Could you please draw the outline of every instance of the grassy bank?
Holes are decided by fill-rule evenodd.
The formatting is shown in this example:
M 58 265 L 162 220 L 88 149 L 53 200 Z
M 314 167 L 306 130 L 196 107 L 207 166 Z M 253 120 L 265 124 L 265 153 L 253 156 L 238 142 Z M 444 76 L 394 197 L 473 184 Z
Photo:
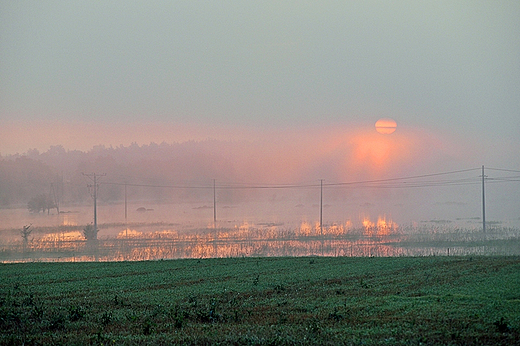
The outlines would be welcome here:
M 305 258 L 244 258 L 134 262 L 82 263 L 33 263 L 0 265 L 0 344 L 115 344 L 119 345 L 170 344 L 293 344 L 414 345 L 443 344 L 508 345 L 520 343 L 520 257 L 458 257 L 336 258 L 309 257 Z

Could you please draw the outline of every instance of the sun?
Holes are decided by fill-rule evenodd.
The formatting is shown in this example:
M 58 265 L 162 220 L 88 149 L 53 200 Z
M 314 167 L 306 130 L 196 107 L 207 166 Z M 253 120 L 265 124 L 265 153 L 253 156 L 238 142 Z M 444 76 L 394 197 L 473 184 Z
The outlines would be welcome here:
M 375 127 L 377 132 L 383 134 L 391 134 L 396 131 L 397 125 L 397 124 L 393 119 L 387 118 L 383 118 L 379 120 L 375 123 Z

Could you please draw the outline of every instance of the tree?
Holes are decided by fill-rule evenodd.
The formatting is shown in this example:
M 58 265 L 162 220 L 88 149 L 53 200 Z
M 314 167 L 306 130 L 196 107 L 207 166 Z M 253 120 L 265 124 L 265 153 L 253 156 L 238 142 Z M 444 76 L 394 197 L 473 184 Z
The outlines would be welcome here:
M 90 241 L 97 240 L 97 236 L 98 230 L 92 225 L 94 224 L 88 224 L 83 230 L 84 236 L 87 241 Z
M 29 228 L 32 226 L 30 225 L 25 225 L 21 231 L 20 231 L 23 242 L 23 252 L 25 253 L 27 245 L 29 241 L 29 237 L 33 230 Z
M 43 194 L 33 197 L 28 203 L 28 210 L 32 213 L 39 213 L 40 211 L 49 213 L 50 209 L 56 208 L 56 205 L 53 200 L 49 197 Z

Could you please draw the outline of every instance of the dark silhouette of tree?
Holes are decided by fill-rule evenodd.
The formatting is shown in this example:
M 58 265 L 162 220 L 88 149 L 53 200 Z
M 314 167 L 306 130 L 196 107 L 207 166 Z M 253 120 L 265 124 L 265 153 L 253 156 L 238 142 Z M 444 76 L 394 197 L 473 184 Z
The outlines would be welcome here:
M 25 225 L 20 232 L 23 242 L 23 251 L 25 254 L 26 248 L 27 246 L 29 241 L 29 237 L 33 230 L 31 229 L 31 225 Z
M 84 236 L 87 241 L 92 241 L 97 240 L 97 236 L 98 230 L 92 225 L 94 224 L 88 224 L 83 230 L 83 232 Z
M 55 175 L 51 167 L 38 160 L 32 159 L 25 157 L 19 157 L 10 159 L 4 158 L 0 159 L 0 205 L 11 205 L 27 201 L 35 195 L 43 193 L 49 193 L 49 182 L 53 182 Z
M 56 208 L 56 205 L 53 200 L 49 197 L 43 194 L 33 197 L 28 203 L 28 210 L 33 213 L 39 213 L 40 211 L 49 213 L 50 209 Z

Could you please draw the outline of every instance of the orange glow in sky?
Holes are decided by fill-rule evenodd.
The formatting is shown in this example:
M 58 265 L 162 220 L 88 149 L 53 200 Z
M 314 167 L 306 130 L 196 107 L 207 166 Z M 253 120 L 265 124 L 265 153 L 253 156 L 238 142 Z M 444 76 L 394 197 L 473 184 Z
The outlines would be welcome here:
M 177 126 L 173 124 L 141 124 L 110 125 L 98 123 L 33 124 L 23 129 L 22 123 L 14 121 L 0 129 L 0 155 L 18 152 L 22 153 L 30 148 L 38 148 L 42 153 L 52 145 L 63 145 L 66 150 L 91 150 L 93 146 L 101 144 L 110 147 L 129 146 L 134 140 L 140 145 L 153 143 L 185 143 L 190 140 L 202 142 L 194 159 L 206 162 L 211 161 L 214 176 L 226 171 L 226 167 L 232 167 L 234 178 L 245 182 L 266 183 L 291 183 L 323 178 L 329 181 L 352 181 L 394 175 L 409 168 L 423 165 L 433 158 L 432 151 L 436 151 L 438 157 L 447 152 L 452 156 L 464 157 L 462 148 L 457 153 L 448 142 L 431 131 L 406 127 L 390 135 L 382 135 L 369 123 L 350 126 L 335 126 L 264 129 L 236 126 L 211 128 L 193 125 Z
M 395 166 L 406 163 L 410 163 L 414 158 L 412 150 L 414 147 L 415 138 L 404 134 L 389 136 L 383 136 L 374 132 L 361 131 L 350 136 L 349 143 L 351 150 L 346 160 L 351 160 L 351 166 L 361 168 L 364 172 L 369 171 L 375 174 L 382 173 L 392 166 Z

